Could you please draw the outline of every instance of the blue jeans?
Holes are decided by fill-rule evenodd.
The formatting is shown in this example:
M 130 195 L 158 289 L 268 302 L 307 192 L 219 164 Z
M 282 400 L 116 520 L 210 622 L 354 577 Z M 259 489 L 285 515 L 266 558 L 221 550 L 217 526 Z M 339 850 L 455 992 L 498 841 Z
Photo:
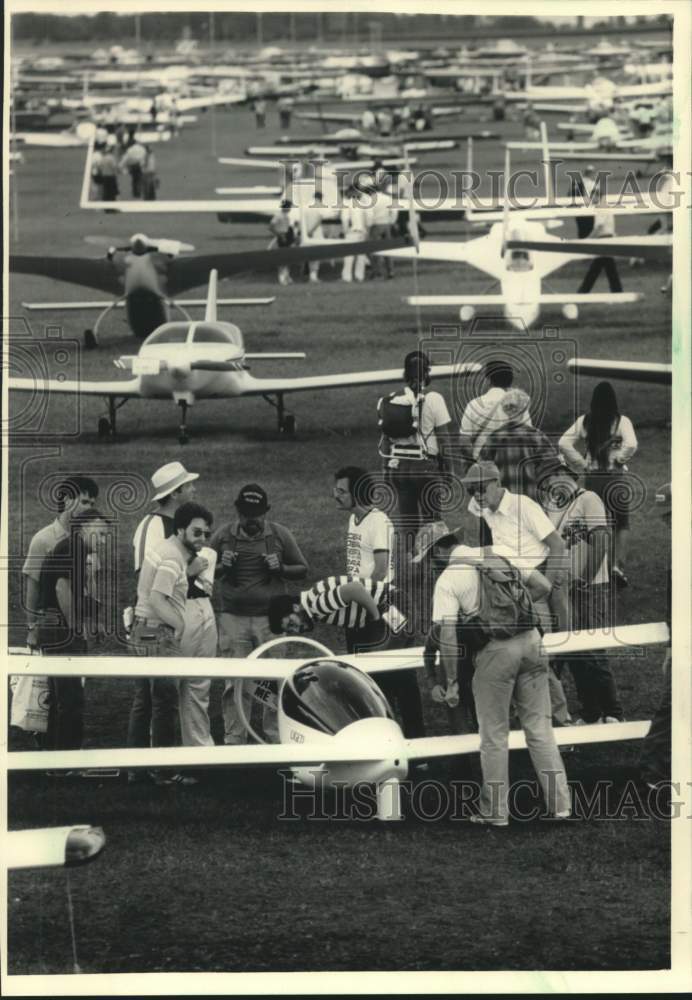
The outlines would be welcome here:
M 567 663 L 572 674 L 580 703 L 579 715 L 587 723 L 594 723 L 607 716 L 621 720 L 624 716 L 615 681 L 607 658 L 602 652 L 594 651 L 587 653 L 559 656 L 559 663 Z M 605 583 L 583 588 L 572 587 L 573 629 L 588 630 L 607 627 L 610 621 L 610 586 Z
M 176 720 L 178 713 L 178 690 L 175 678 L 156 677 L 152 678 L 142 677 L 134 681 L 134 696 L 129 717 L 127 747 L 174 746 L 176 742 Z M 180 656 L 179 643 L 174 639 L 173 630 L 166 626 L 150 627 L 138 621 L 134 626 L 130 641 L 136 656 Z

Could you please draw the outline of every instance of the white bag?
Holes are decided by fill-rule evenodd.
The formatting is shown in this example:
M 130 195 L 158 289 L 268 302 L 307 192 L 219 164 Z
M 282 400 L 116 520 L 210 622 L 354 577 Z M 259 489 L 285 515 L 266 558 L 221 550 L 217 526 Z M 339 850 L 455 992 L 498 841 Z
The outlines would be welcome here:
M 49 704 L 50 700 L 49 678 L 44 676 L 12 676 L 10 680 L 12 699 L 10 724 L 26 731 L 45 733 L 48 727 Z

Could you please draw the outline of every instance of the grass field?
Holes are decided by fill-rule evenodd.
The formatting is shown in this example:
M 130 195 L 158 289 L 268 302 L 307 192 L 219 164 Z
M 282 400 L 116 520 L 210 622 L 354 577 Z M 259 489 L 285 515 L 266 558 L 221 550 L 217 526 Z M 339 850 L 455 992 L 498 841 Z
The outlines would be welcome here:
M 658 969 L 668 965 L 669 827 L 657 818 L 575 821 L 556 827 L 537 821 L 498 831 L 471 828 L 448 817 L 431 823 L 413 818 L 391 830 L 375 823 L 279 821 L 282 791 L 278 777 L 216 774 L 196 790 L 157 789 L 141 798 L 118 781 L 57 783 L 38 775 L 10 780 L 10 827 L 93 821 L 103 826 L 109 839 L 106 856 L 72 877 L 81 967 L 87 972 L 474 969 Z M 191 444 L 180 448 L 174 404 L 130 402 L 120 413 L 118 440 L 104 445 L 96 436 L 99 401 L 50 400 L 38 431 L 16 442 L 10 454 L 10 641 L 23 642 L 19 568 L 31 534 L 52 518 L 46 499 L 51 478 L 67 471 L 91 474 L 101 481 L 105 507 L 118 513 L 118 606 L 132 601 L 129 539 L 146 506 L 145 484 L 155 467 L 178 457 L 200 475 L 198 494 L 219 523 L 231 517 L 233 499 L 242 483 L 259 480 L 269 492 L 273 517 L 293 529 L 310 563 L 310 580 L 343 568 L 345 522 L 331 503 L 332 472 L 344 463 L 378 465 L 375 411 L 378 388 L 298 395 L 288 404 L 299 420 L 295 440 L 279 438 L 273 413 L 262 400 L 198 403 L 190 413 Z M 286 372 L 333 372 L 396 367 L 419 340 L 415 314 L 401 301 L 405 294 L 484 290 L 488 283 L 481 274 L 456 267 L 398 265 L 395 280 L 347 287 L 327 270 L 321 286 L 297 285 L 284 289 L 265 277 L 225 283 L 224 294 L 278 296 L 273 307 L 234 313 L 250 350 L 305 350 L 309 357 Z M 134 219 L 78 211 L 83 153 L 30 150 L 16 174 L 19 231 L 13 252 L 97 256 L 82 240 L 89 233 L 126 238 L 135 231 L 188 240 L 203 252 L 262 247 L 268 240 L 261 226 L 221 226 L 213 216 Z M 665 615 L 665 569 L 670 537 L 651 511 L 651 490 L 669 478 L 670 398 L 665 388 L 617 385 L 621 410 L 633 419 L 640 445 L 631 467 L 642 482 L 641 503 L 633 515 L 629 589 L 619 596 L 618 623 L 660 621 Z M 646 295 L 638 306 L 585 308 L 578 323 L 566 328 L 558 312 L 543 316 L 546 326 L 558 329 L 565 355 L 670 361 L 670 300 L 659 293 L 666 272 L 653 268 L 631 270 L 622 263 L 623 284 Z M 218 184 L 267 183 L 267 178 L 217 165 L 211 153 L 237 155 L 258 138 L 249 110 L 209 114 L 158 153 L 162 197 L 208 197 Z M 10 876 L 8 970 L 13 973 L 68 972 L 71 968 L 63 873 Z M 19 274 L 12 282 L 9 304 L 16 344 L 31 351 L 47 350 L 43 326 L 60 327 L 65 341 L 79 340 L 94 314 L 61 313 L 23 329 L 21 301 L 87 299 L 92 292 Z M 600 778 L 611 781 L 612 806 L 618 803 L 634 771 L 638 747 L 626 744 L 582 749 L 567 759 L 568 776 L 587 793 Z M 87 746 L 122 746 L 130 697 L 129 685 L 105 678 L 87 685 Z M 628 719 L 649 718 L 658 700 L 660 651 L 618 659 L 614 667 Z M 552 362 L 543 400 L 543 429 L 559 435 L 587 405 L 595 380 L 554 382 L 563 362 Z M 99 350 L 56 362 L 51 345 L 48 362 L 87 378 L 113 378 L 112 358 L 137 350 L 120 317 L 107 323 Z M 541 330 L 520 341 L 499 321 L 484 328 L 496 350 L 546 357 Z M 478 780 L 476 759 L 433 769 L 426 778 Z M 466 357 L 476 349 L 468 330 L 452 330 L 434 340 Z M 570 265 L 553 278 L 549 290 L 575 289 L 588 263 Z M 501 145 L 476 144 L 478 169 L 502 169 Z M 445 732 L 445 719 L 425 698 L 429 732 Z M 462 151 L 429 161 L 445 171 L 463 167 Z M 443 312 L 422 317 L 422 336 L 431 343 L 430 322 L 455 322 Z M 220 740 L 219 685 L 214 685 L 212 710 L 214 735 Z M 465 395 L 441 385 L 457 417 Z M 531 777 L 524 753 L 514 757 L 515 777 Z M 428 227 L 431 237 L 453 238 L 455 226 Z M 272 110 L 262 143 L 279 135 Z M 617 231 L 643 231 L 642 221 L 624 221 Z M 278 373 L 278 363 L 254 364 L 254 372 Z M 507 123 L 506 138 L 520 135 L 519 125 Z M 11 732 L 11 747 L 23 746 L 21 735 Z M 119 651 L 113 638 L 103 651 Z M 527 157 L 516 166 L 536 166 Z

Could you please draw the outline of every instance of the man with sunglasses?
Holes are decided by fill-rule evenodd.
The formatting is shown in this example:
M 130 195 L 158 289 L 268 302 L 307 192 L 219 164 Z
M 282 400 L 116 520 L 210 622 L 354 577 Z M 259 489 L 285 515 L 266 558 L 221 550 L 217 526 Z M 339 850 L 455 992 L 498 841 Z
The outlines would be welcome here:
M 536 501 L 527 496 L 512 493 L 502 486 L 499 468 L 491 461 L 478 461 L 471 466 L 462 482 L 471 495 L 468 511 L 484 521 L 492 534 L 492 545 L 505 547 L 524 569 L 537 569 L 549 580 L 552 589 L 546 603 L 538 607 L 549 629 L 551 622 L 557 629 L 569 627 L 565 566 L 568 558 L 565 544 L 548 517 Z M 557 674 L 551 669 L 549 677 L 553 717 L 557 725 L 569 724 L 570 720 L 565 694 Z
M 197 558 L 210 534 L 213 518 L 208 510 L 195 502 L 187 502 L 176 508 L 173 520 L 174 533 L 148 550 L 139 574 L 134 626 L 130 640 L 138 655 L 164 657 L 184 655 L 181 643 L 186 626 L 186 606 L 188 602 L 188 566 Z M 175 744 L 175 718 L 178 707 L 178 688 L 173 678 L 139 678 L 128 729 L 128 747 L 141 747 L 152 746 L 171 746 Z M 154 774 L 157 783 L 191 783 L 195 780 L 176 775 L 167 777 Z

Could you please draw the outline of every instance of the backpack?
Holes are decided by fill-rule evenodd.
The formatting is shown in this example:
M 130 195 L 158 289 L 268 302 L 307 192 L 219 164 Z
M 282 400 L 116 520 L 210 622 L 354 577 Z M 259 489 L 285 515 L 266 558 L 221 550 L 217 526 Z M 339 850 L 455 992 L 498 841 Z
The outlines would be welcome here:
M 480 606 L 477 614 L 464 622 L 464 629 L 473 649 L 478 650 L 490 641 L 507 639 L 536 627 L 542 632 L 539 616 L 535 610 L 530 594 L 510 563 L 502 557 L 493 555 L 493 564 L 474 565 L 479 575 Z

